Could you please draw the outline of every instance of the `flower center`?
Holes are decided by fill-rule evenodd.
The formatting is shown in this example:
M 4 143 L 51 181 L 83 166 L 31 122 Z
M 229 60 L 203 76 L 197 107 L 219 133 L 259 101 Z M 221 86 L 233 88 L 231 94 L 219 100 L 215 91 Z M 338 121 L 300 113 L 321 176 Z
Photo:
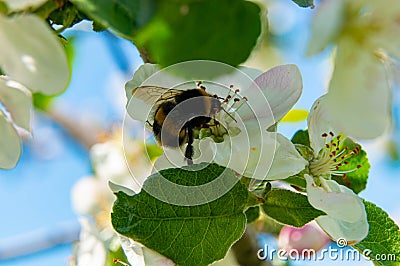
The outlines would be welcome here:
M 352 40 L 357 42 L 359 45 L 363 46 L 368 44 L 368 40 L 370 39 L 372 35 L 376 35 L 380 33 L 384 28 L 379 18 L 381 14 L 377 14 L 377 12 L 372 7 L 367 4 L 359 5 L 350 3 L 345 10 L 345 24 L 343 27 L 343 31 L 345 36 L 351 36 Z M 377 47 L 373 47 L 374 49 Z
M 357 147 L 353 149 L 350 149 L 346 146 L 343 145 L 344 136 L 340 134 L 335 136 L 333 132 L 325 133 L 321 135 L 325 140 L 325 147 L 319 152 L 318 156 L 311 161 L 309 167 L 311 176 L 321 176 L 330 179 L 331 175 L 340 176 L 346 179 L 346 174 L 354 171 L 360 168 L 362 165 L 358 165 L 352 169 L 344 170 L 340 170 L 341 167 L 349 164 L 348 160 L 353 156 L 359 153 L 361 148 Z
M 208 127 L 200 129 L 199 134 L 199 139 L 202 139 L 206 137 L 211 137 L 215 142 L 219 143 L 224 141 L 224 135 L 228 135 L 232 137 L 237 135 L 241 131 L 237 125 L 237 121 L 235 117 L 236 112 L 247 102 L 247 97 L 240 97 L 239 95 L 240 89 L 234 89 L 234 85 L 230 85 L 230 89 L 228 95 L 222 100 L 221 105 L 222 109 L 214 115 L 210 122 L 208 123 Z M 218 96 L 214 96 L 218 98 Z

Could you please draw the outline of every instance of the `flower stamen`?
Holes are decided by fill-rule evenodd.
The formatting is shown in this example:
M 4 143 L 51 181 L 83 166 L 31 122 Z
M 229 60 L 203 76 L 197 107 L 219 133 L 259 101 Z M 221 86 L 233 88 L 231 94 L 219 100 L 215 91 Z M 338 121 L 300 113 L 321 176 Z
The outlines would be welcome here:
M 237 120 L 235 118 L 235 113 L 247 102 L 247 98 L 239 95 L 241 89 L 234 89 L 234 85 L 230 85 L 228 95 L 224 98 L 214 95 L 214 98 L 221 99 L 221 103 L 222 111 L 220 108 L 219 112 L 214 112 L 211 121 L 206 125 L 208 126 L 198 129 L 205 134 L 200 134 L 204 137 L 210 137 L 219 142 L 223 141 L 224 135 L 228 134 L 232 136 L 239 134 L 240 130 L 236 124 L 230 124 L 233 122 L 237 123 Z
M 335 137 L 335 135 L 334 132 L 324 133 L 320 136 L 324 139 L 324 148 L 320 151 L 319 155 L 310 162 L 310 173 L 314 176 L 326 176 L 329 178 L 332 176 L 341 176 L 346 179 L 346 174 L 354 171 L 360 168 L 362 165 L 358 165 L 354 168 L 346 170 L 340 170 L 341 167 L 349 164 L 348 160 L 353 156 L 359 153 L 360 149 L 358 146 L 351 150 L 346 146 L 342 147 L 342 142 L 344 137 L 340 134 Z

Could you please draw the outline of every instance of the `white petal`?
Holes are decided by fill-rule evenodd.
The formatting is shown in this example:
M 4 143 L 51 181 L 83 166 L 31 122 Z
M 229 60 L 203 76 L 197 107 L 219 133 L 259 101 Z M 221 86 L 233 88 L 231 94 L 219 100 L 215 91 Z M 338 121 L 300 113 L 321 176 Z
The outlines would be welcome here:
M 312 55 L 320 52 L 326 48 L 328 44 L 332 42 L 338 33 L 342 26 L 344 22 L 344 0 L 336 0 L 334 1 L 326 0 L 321 2 L 318 6 L 313 18 L 312 24 L 311 26 L 312 30 L 311 37 L 309 41 L 307 52 L 308 55 Z
M 332 136 L 327 133 L 331 132 L 337 135 L 338 133 L 333 128 L 331 124 L 332 120 L 329 116 L 330 114 L 327 106 L 326 99 L 326 94 L 317 99 L 314 103 L 312 107 L 307 120 L 308 122 L 308 129 L 311 147 L 312 147 L 316 156 L 317 156 L 319 152 L 324 146 L 326 142 L 331 140 Z M 327 138 L 323 138 L 321 134 L 326 133 L 328 134 Z
M 335 241 L 343 237 L 347 242 L 350 245 L 356 244 L 362 240 L 368 235 L 369 227 L 366 216 L 362 216 L 359 220 L 350 223 L 342 220 L 333 218 L 329 216 L 321 216 L 316 219 L 316 221 L 327 234 Z
M 382 49 L 398 59 L 400 59 L 400 49 L 397 48 L 400 46 L 400 25 L 395 23 L 392 23 L 392 25 L 389 25 L 382 29 L 382 31 L 374 35 L 372 39 L 372 35 L 371 37 L 371 42 L 373 42 L 373 46 Z
M 150 77 L 154 74 L 160 71 L 160 67 L 158 65 L 154 64 L 144 63 L 146 64 L 141 65 L 135 72 L 133 77 L 132 80 L 128 81 L 125 85 L 126 96 L 128 100 L 130 99 L 132 95 L 132 91 L 136 88 L 140 86 Z
M 0 15 L 0 49 L 0 58 L 1 66 L 5 73 L 13 79 L 21 83 L 34 92 L 41 92 L 45 94 L 55 94 L 64 90 L 68 83 L 70 78 L 70 72 L 65 51 L 56 36 L 44 21 L 33 15 L 25 15 L 21 16 L 16 16 L 9 18 Z
M 267 180 L 275 180 L 284 179 L 291 176 L 296 174 L 305 169 L 308 163 L 298 152 L 295 148 L 292 142 L 281 134 L 277 134 L 278 146 L 273 159 L 273 162 L 267 176 Z
M 240 96 L 246 96 L 246 89 L 250 87 L 253 82 L 255 78 L 262 74 L 262 71 L 244 66 L 241 66 L 237 68 L 230 67 L 230 73 L 222 76 L 216 77 L 214 81 L 219 84 L 221 84 L 229 90 L 230 85 L 234 85 L 233 89 L 240 89 Z M 222 96 L 223 96 L 227 93 L 225 92 L 214 92 Z
M 298 67 L 294 65 L 282 65 L 271 69 L 257 77 L 252 85 L 247 89 L 243 91 L 243 95 L 248 99 L 248 103 L 254 112 L 262 127 L 267 128 L 279 120 L 290 110 L 300 97 L 302 90 L 302 78 Z M 248 120 L 247 115 L 242 115 L 242 120 Z
M 119 184 L 117 184 L 109 180 L 108 185 L 110 189 L 113 193 L 122 192 L 130 196 L 132 196 L 136 194 L 133 190 L 129 188 Z
M 99 213 L 102 209 L 107 194 L 103 195 L 102 194 L 104 191 L 102 187 L 103 186 L 102 181 L 98 179 L 91 176 L 89 177 L 84 177 L 78 180 L 78 181 L 74 186 L 71 192 L 71 200 L 73 208 L 78 214 L 85 215 L 95 215 Z
M 252 172 L 248 173 L 246 170 L 249 161 L 250 155 L 250 145 L 247 139 L 242 139 L 241 133 L 237 136 L 230 138 L 226 134 L 224 137 L 224 141 L 220 143 L 216 143 L 214 147 L 215 151 L 215 162 L 220 165 L 231 169 L 240 174 L 248 177 L 252 177 L 253 173 Z M 266 176 L 264 174 L 263 178 Z
M 305 175 L 307 183 L 307 189 L 308 199 L 311 205 L 315 208 L 324 211 L 327 215 L 318 217 L 316 220 L 323 230 L 334 240 L 341 238 L 344 238 L 350 244 L 357 243 L 367 236 L 369 227 L 365 209 L 363 202 L 361 200 L 353 191 L 346 187 L 338 184 L 332 180 L 325 180 L 321 177 L 320 180 L 328 191 L 321 187 L 316 186 L 311 176 Z
M 168 155 L 164 152 L 156 161 L 153 168 L 152 173 L 158 172 L 165 169 L 175 168 L 179 168 L 184 166 L 188 164 L 185 162 L 184 155 L 179 149 L 174 149 L 164 148 L 165 151 L 168 150 Z
M 399 20 L 400 10 L 400 2 L 396 0 L 383 0 L 381 1 L 369 1 L 363 5 L 369 7 L 368 14 L 370 24 L 375 26 L 378 30 L 374 30 L 372 33 L 367 36 L 367 42 L 375 49 L 382 49 L 389 53 L 392 56 L 394 56 L 400 59 L 400 24 Z M 364 14 L 364 21 L 366 16 Z
M 263 73 L 263 72 L 258 69 L 256 69 L 244 66 L 239 66 L 238 69 L 241 72 L 246 75 L 252 80 L 254 80 Z
M 157 266 L 174 266 L 175 264 L 174 262 L 158 253 L 148 248 L 144 247 L 143 250 L 145 261 L 145 265 L 150 266 L 152 265 Z M 137 265 L 135 264 L 130 264 L 133 265 Z
M 43 4 L 44 3 L 48 1 L 46 0 L 3 0 L 3 2 L 5 2 L 7 4 L 9 11 L 18 11 L 25 10 L 29 8 L 36 8 Z
M 351 190 L 339 184 L 332 180 L 325 180 L 320 178 L 321 182 L 325 182 L 325 188 L 317 186 L 314 182 L 312 177 L 308 175 L 305 175 L 307 183 L 307 193 L 310 204 L 315 208 L 324 211 L 330 217 L 351 223 L 359 221 L 362 217 L 366 215 L 364 205 L 359 197 Z M 328 186 L 329 191 L 325 190 Z
M 262 132 L 258 130 L 250 129 L 247 132 L 242 132 L 236 136 L 231 138 L 227 136 L 224 137 L 224 142 L 215 144 L 215 162 L 219 164 L 227 167 L 244 176 L 255 179 L 261 180 L 265 180 L 272 164 L 277 144 L 276 139 L 276 134 L 265 131 Z
M 106 180 L 110 179 L 117 183 L 127 175 L 129 171 L 127 167 L 126 161 L 122 145 L 120 143 L 113 141 L 108 141 L 103 143 L 98 143 L 92 146 L 90 150 L 90 155 L 92 162 L 92 164 L 96 172 L 96 176 L 100 177 L 100 179 Z
M 385 72 L 384 66 L 374 54 L 372 51 L 365 50 L 356 43 L 354 43 L 350 40 L 344 40 L 339 43 L 335 64 L 335 69 L 330 84 L 326 100 L 327 105 L 334 127 L 347 134 L 360 138 L 374 138 L 380 135 L 389 127 L 391 115 L 390 106 L 390 93 L 388 81 Z
M 129 238 L 121 235 L 119 235 L 121 245 L 122 249 L 123 249 L 128 261 L 131 265 L 140 266 L 144 266 L 146 265 L 144 256 L 143 251 L 144 247 L 141 243 L 136 242 Z
M 107 252 L 99 232 L 94 223 L 90 223 L 88 219 L 81 218 L 79 219 L 81 226 L 80 240 L 75 251 L 74 252 L 74 256 L 76 261 L 76 265 L 79 266 L 93 265 L 94 266 L 101 266 L 105 265 L 106 261 Z
M 0 110 L 0 148 L 1 146 L 0 153 L 0 168 L 7 169 L 14 168 L 19 159 L 21 151 L 21 145 L 18 133 L 11 123 L 6 117 L 4 113 Z
M 24 87 L 20 84 L 14 81 L 8 80 L 4 77 L 0 77 L 0 101 L 4 106 L 11 116 L 15 124 L 29 131 L 31 130 L 30 121 L 31 112 L 32 106 L 32 97 L 30 91 Z

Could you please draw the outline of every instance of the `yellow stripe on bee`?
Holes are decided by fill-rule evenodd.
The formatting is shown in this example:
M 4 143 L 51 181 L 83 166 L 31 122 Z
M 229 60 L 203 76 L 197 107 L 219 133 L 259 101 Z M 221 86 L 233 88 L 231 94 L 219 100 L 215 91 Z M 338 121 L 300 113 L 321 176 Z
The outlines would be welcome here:
M 307 110 L 299 109 L 293 109 L 295 110 L 291 110 L 279 121 L 282 122 L 298 122 L 303 121 L 307 119 L 309 113 Z
M 161 108 L 159 108 L 156 113 L 154 119 L 156 121 L 160 124 L 160 126 L 162 125 L 166 117 L 166 115 L 163 109 Z

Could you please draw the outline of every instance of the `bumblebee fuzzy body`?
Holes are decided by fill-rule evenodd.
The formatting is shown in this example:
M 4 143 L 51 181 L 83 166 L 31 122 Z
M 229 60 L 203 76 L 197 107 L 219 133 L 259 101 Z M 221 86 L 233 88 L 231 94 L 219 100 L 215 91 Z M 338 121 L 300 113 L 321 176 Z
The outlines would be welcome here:
M 152 129 L 155 137 L 159 144 L 163 146 L 176 148 L 186 144 L 185 156 L 189 164 L 192 164 L 194 130 L 207 127 L 213 115 L 221 109 L 221 102 L 215 97 L 207 93 L 204 88 L 205 87 L 180 91 L 174 90 L 173 94 L 171 90 L 166 91 L 171 95 L 168 97 L 160 97 L 161 100 L 156 103 L 152 125 Z

